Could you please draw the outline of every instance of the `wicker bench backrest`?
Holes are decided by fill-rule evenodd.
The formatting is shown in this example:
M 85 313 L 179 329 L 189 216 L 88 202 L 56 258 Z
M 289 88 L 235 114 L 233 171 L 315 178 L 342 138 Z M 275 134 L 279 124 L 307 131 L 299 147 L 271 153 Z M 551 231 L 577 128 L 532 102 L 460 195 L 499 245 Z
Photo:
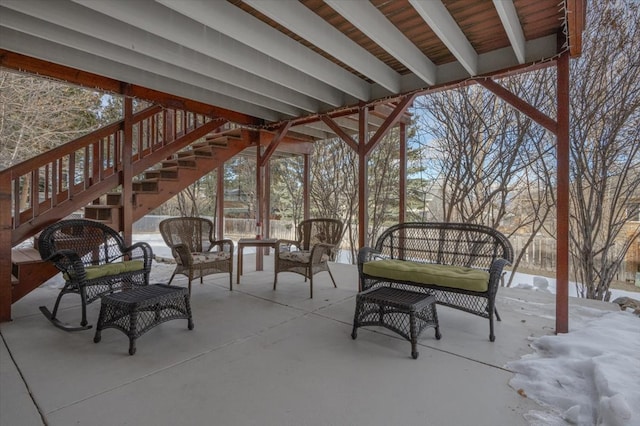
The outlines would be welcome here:
M 61 250 L 73 250 L 81 259 L 85 266 L 109 263 L 122 258 L 125 245 L 122 236 L 115 230 L 99 222 L 83 219 L 71 219 L 57 222 L 45 228 L 38 238 L 38 248 L 42 258 L 46 259 L 54 253 Z M 66 270 L 68 265 L 63 264 L 69 259 L 61 256 L 55 263 L 60 270 Z
M 495 259 L 500 258 L 513 262 L 513 249 L 507 238 L 500 232 L 487 226 L 472 224 L 436 222 L 411 222 L 394 225 L 383 232 L 377 240 L 375 248 L 385 257 L 419 262 L 461 266 L 479 269 L 488 270 Z

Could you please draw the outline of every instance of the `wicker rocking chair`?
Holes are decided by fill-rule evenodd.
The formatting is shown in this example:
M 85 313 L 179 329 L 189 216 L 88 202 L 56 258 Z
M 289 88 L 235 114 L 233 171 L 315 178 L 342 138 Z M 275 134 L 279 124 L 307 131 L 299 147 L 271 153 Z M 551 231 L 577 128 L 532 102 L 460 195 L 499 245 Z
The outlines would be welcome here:
M 298 240 L 277 240 L 275 247 L 275 265 L 274 290 L 276 289 L 278 274 L 282 272 L 293 272 L 302 275 L 310 280 L 310 297 L 313 298 L 313 276 L 322 271 L 328 271 L 335 288 L 337 286 L 328 265 L 329 260 L 334 261 L 339 243 L 342 237 L 343 223 L 335 219 L 310 219 L 301 222 L 297 227 Z
M 152 249 L 147 243 L 139 242 L 127 248 L 121 235 L 113 229 L 101 223 L 84 219 L 70 219 L 60 221 L 46 228 L 38 237 L 38 249 L 43 260 L 51 261 L 63 274 L 65 284 L 57 298 L 52 312 L 42 305 L 39 310 L 56 326 L 66 331 L 86 330 L 92 327 L 87 325 L 86 305 L 107 294 L 148 284 L 153 255 Z M 82 316 L 80 327 L 67 326 L 56 319 L 61 298 L 66 294 L 77 294 L 81 297 Z
M 191 294 L 191 280 L 199 277 L 202 285 L 204 276 L 221 273 L 229 273 L 230 290 L 232 290 L 233 243 L 230 239 L 214 240 L 213 234 L 214 230 L 213 223 L 208 219 L 197 217 L 177 217 L 163 220 L 159 225 L 160 232 L 167 246 L 171 248 L 173 256 L 176 261 L 177 265 L 169 281 L 169 285 L 177 273 L 188 277 L 189 294 Z

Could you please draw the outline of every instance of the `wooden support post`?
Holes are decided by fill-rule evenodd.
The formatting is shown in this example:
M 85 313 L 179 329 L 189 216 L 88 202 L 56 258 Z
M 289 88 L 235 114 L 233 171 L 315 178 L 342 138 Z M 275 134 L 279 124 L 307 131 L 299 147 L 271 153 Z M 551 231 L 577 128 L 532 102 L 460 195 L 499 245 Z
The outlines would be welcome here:
M 215 239 L 219 240 L 224 238 L 224 222 L 225 218 L 224 209 L 224 163 L 219 165 L 217 169 L 216 201 L 216 235 Z
M 256 238 L 260 240 L 263 236 L 263 225 L 262 221 L 263 215 L 263 205 L 264 183 L 264 167 L 260 143 L 256 148 L 256 212 L 255 216 L 256 230 Z M 260 271 L 263 270 L 263 252 L 256 247 L 256 271 Z
M 11 196 L 12 192 L 11 187 L 11 175 L 7 173 L 0 175 L 0 322 L 11 321 L 12 291 L 12 271 L 11 256 L 12 238 L 11 215 Z
M 132 183 L 133 175 L 132 155 L 133 145 L 133 108 L 132 99 L 129 95 L 124 97 L 124 120 L 123 133 L 124 139 L 122 147 L 121 156 L 122 166 L 120 183 L 122 186 L 122 215 L 120 229 L 123 233 L 123 237 L 126 245 L 129 246 L 132 244 L 133 218 L 133 187 Z
M 264 175 L 264 192 L 263 197 L 264 201 L 263 216 L 263 231 L 265 238 L 270 238 L 270 222 L 271 200 L 270 185 L 271 187 L 271 161 L 269 160 L 265 162 Z M 268 247 L 265 247 L 265 252 L 268 253 Z
M 400 123 L 399 128 L 399 141 L 400 145 L 399 160 L 400 164 L 399 177 L 399 223 L 405 222 L 406 201 L 407 183 L 407 152 L 406 129 L 406 123 Z
M 557 239 L 556 292 L 556 333 L 568 333 L 568 322 L 569 245 L 569 234 L 570 230 L 569 215 L 569 185 L 570 151 L 569 128 L 569 52 L 563 52 L 557 62 L 557 180 L 557 230 L 556 235 Z
M 358 151 L 358 163 L 359 167 L 358 190 L 358 243 L 360 248 L 366 246 L 366 239 L 368 231 L 368 179 L 367 154 L 368 132 L 368 107 L 363 107 L 359 109 L 359 128 Z
M 310 217 L 310 154 L 304 154 L 303 185 L 303 219 L 307 221 Z

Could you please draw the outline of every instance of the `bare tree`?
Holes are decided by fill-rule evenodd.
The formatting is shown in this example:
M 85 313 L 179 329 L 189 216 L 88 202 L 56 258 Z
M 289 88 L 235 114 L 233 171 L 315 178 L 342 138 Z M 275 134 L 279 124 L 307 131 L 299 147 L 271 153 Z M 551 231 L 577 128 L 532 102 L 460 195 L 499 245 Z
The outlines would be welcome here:
M 350 243 L 352 261 L 355 261 L 355 250 L 357 250 L 357 229 L 354 221 L 357 216 L 358 208 L 357 184 L 358 180 L 357 165 L 357 155 L 348 145 L 340 140 L 328 140 L 328 141 L 316 143 L 312 157 L 310 194 L 312 214 L 317 217 L 325 217 L 341 219 L 345 225 L 345 231 Z
M 584 297 L 609 301 L 610 295 L 609 288 L 630 246 L 640 236 L 640 227 L 629 225 L 629 217 L 638 216 L 640 177 L 640 48 L 640 5 L 635 1 L 619 2 L 590 2 L 582 57 L 573 62 L 571 68 L 572 93 L 571 104 L 572 123 L 570 127 L 571 135 L 572 182 L 571 193 L 572 210 L 571 221 L 571 246 L 572 262 L 578 293 Z
M 430 153 L 434 198 L 441 203 L 441 213 L 435 215 L 439 220 L 477 223 L 503 229 L 511 233 L 528 233 L 529 237 L 515 261 L 516 268 L 525 250 L 545 223 L 554 205 L 553 193 L 547 189 L 553 187 L 555 173 L 551 170 L 553 138 L 528 118 L 480 87 L 473 86 L 419 98 L 416 104 L 421 128 L 430 138 L 423 148 Z M 552 109 L 547 93 L 554 90 L 549 71 L 542 70 L 532 75 L 506 78 L 500 82 L 512 92 L 541 109 Z
M 385 136 L 370 154 L 369 159 L 368 185 L 369 189 L 368 209 L 369 215 L 369 227 L 366 240 L 371 247 L 386 224 L 398 222 L 398 216 L 399 196 L 398 192 L 399 184 L 399 137 L 396 127 Z
M 99 113 L 101 106 L 101 93 L 41 78 L 0 70 L 0 149 L 0 169 L 4 169 L 78 137 L 100 126 Z
M 294 227 L 296 226 L 303 215 L 303 193 L 302 188 L 304 168 L 303 158 L 299 156 L 287 157 L 275 160 L 271 160 L 271 188 L 272 196 L 271 198 L 272 206 L 278 209 L 284 216 L 293 220 Z

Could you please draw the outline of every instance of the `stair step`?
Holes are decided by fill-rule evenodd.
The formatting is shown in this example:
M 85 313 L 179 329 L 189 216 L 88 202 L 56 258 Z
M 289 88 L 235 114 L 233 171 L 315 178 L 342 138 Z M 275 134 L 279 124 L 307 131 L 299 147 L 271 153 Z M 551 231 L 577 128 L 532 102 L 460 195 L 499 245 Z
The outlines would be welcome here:
M 123 204 L 122 201 L 122 193 L 118 192 L 114 192 L 116 193 L 110 193 L 106 194 L 106 204 L 109 205 L 116 206 L 120 206 Z
M 229 142 L 231 142 L 241 140 L 241 138 L 240 137 L 228 136 L 221 136 L 216 135 L 212 136 L 207 136 L 205 140 L 208 142 L 210 146 L 225 147 L 229 146 Z
M 84 217 L 88 219 L 99 221 L 111 221 L 112 215 L 113 210 L 118 210 L 122 206 L 118 205 L 91 205 L 85 207 L 84 212 Z
M 211 148 L 206 147 L 208 148 L 203 148 L 178 152 L 177 155 L 178 159 L 186 157 L 213 157 L 213 153 L 211 149 Z
M 185 157 L 177 160 L 179 168 L 180 167 L 196 169 L 197 167 L 197 162 L 195 158 L 196 157 Z
M 17 264 L 37 262 L 41 262 L 42 259 L 38 250 L 32 247 L 27 247 L 25 248 L 13 248 L 11 251 L 11 255 L 12 263 Z
M 159 179 L 147 179 L 139 181 L 132 183 L 133 191 L 140 192 L 158 192 L 159 183 Z
M 178 179 L 178 167 L 177 166 L 173 167 L 164 167 L 160 169 L 155 169 L 146 171 L 144 175 L 146 179 L 157 179 L 155 178 L 164 179 Z
M 30 247 L 24 248 L 13 248 L 11 252 L 12 264 L 12 275 L 11 279 L 12 289 L 12 303 L 16 302 L 41 284 L 55 275 L 59 272 L 53 263 L 42 260 L 37 249 Z
M 12 275 L 16 277 L 16 281 L 19 281 L 19 272 L 21 266 L 28 265 L 38 264 L 43 262 L 39 252 L 36 248 L 30 247 L 23 247 L 19 248 L 12 248 L 11 252 L 12 270 Z M 13 283 L 13 276 L 12 278 L 12 285 Z
M 197 163 L 195 157 L 185 157 L 181 158 L 172 160 L 166 160 L 161 163 L 162 168 L 174 167 L 187 168 L 193 169 L 197 168 Z

